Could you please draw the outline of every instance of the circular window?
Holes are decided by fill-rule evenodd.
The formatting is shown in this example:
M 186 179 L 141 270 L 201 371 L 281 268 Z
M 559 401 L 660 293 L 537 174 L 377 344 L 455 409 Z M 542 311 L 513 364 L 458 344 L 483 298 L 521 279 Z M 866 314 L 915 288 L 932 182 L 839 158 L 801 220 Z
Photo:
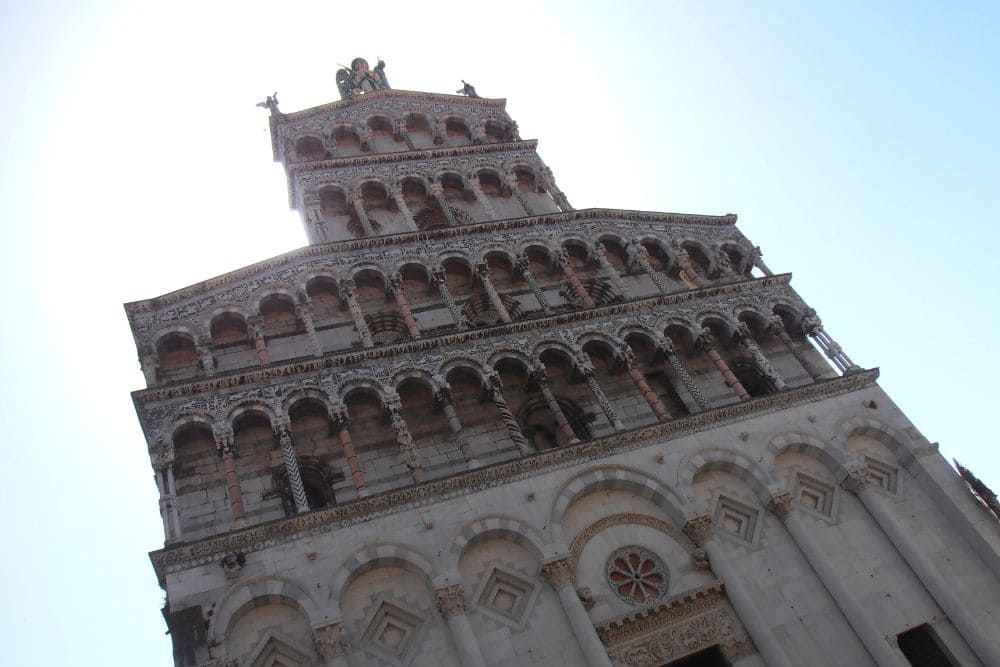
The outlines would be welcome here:
M 653 602 L 664 597 L 667 591 L 668 574 L 663 562 L 654 554 L 646 549 L 636 546 L 625 546 L 612 553 L 607 562 L 607 575 L 609 584 L 619 597 L 630 604 L 645 604 Z

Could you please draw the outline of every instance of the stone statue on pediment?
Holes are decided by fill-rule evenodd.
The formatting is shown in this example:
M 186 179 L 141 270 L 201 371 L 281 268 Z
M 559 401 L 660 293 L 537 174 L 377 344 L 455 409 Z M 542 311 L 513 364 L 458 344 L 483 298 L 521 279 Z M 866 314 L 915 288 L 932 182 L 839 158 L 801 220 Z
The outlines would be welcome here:
M 380 58 L 374 68 L 369 68 L 368 61 L 359 57 L 352 60 L 350 67 L 342 67 L 336 74 L 336 81 L 342 99 L 346 99 L 372 91 L 391 88 L 384 71 L 385 63 Z

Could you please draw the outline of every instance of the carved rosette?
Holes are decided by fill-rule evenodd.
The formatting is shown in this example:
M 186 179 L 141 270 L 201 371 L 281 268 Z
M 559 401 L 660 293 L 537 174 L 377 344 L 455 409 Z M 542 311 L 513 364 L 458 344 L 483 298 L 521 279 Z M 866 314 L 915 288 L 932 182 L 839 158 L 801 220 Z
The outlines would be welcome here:
M 464 591 L 461 585 L 457 584 L 435 590 L 435 601 L 437 608 L 444 618 L 448 618 L 466 613 L 464 595 Z
M 575 586 L 576 572 L 576 567 L 575 558 L 571 555 L 570 555 L 543 563 L 539 571 L 542 577 L 546 579 L 554 589 L 558 590 L 566 586 Z
M 663 598 L 666 594 L 668 583 L 668 574 L 664 563 L 657 555 L 646 549 L 633 545 L 620 548 L 609 557 L 606 566 L 606 574 L 610 587 L 621 599 L 630 604 L 647 604 Z

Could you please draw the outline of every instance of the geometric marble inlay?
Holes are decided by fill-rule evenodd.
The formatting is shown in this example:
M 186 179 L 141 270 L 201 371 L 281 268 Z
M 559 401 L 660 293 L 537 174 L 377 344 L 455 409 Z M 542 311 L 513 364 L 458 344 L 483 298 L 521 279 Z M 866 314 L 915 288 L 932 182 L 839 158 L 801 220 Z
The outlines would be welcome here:
M 757 510 L 727 497 L 720 496 L 712 523 L 726 532 L 736 536 L 748 542 L 752 542 L 757 518 Z
M 806 509 L 816 512 L 828 517 L 832 516 L 834 493 L 834 486 L 811 477 L 799 473 L 794 484 L 792 495 L 795 502 Z
M 423 619 L 419 616 L 391 602 L 383 601 L 369 623 L 361 638 L 362 642 L 393 663 L 399 665 L 405 664 L 415 644 L 414 636 Z
M 662 560 L 650 551 L 638 546 L 625 546 L 612 553 L 607 562 L 606 570 L 610 586 L 621 599 L 630 604 L 647 604 L 663 598 L 667 593 L 668 574 Z
M 897 493 L 897 470 L 890 465 L 866 456 L 866 464 L 869 470 L 869 479 L 872 484 L 892 494 Z
M 482 611 L 486 612 L 500 620 L 516 626 L 523 626 L 523 621 L 528 617 L 526 613 L 534 596 L 535 585 L 517 574 L 506 569 L 494 567 L 482 589 L 477 599 L 477 605 Z

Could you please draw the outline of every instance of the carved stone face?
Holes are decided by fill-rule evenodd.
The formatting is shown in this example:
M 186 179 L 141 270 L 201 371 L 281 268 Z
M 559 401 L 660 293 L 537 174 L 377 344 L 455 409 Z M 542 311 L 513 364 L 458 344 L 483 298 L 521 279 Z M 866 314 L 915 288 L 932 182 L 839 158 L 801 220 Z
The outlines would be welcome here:
M 352 70 L 357 73 L 364 74 L 369 70 L 369 66 L 367 62 L 364 58 L 355 58 L 352 62 Z

